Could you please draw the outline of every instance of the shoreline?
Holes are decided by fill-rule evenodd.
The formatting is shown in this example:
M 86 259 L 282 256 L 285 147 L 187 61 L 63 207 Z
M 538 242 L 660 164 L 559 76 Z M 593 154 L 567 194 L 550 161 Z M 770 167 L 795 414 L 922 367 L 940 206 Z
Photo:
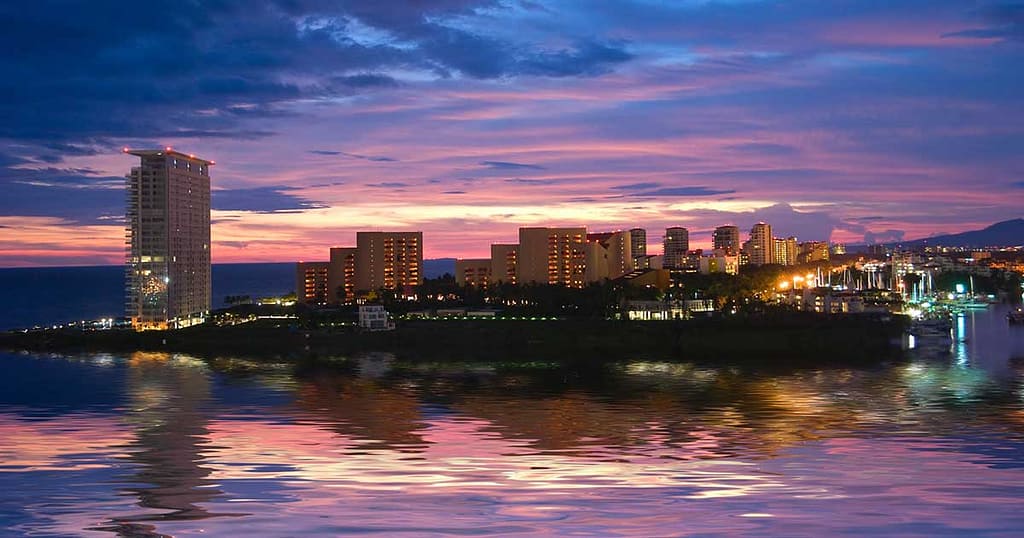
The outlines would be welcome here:
M 112 352 L 157 351 L 186 353 L 209 358 L 230 356 L 299 362 L 372 352 L 391 352 L 403 360 L 445 362 L 492 360 L 506 362 L 552 361 L 567 364 L 603 363 L 627 358 L 685 362 L 722 363 L 811 364 L 831 363 L 872 364 L 899 357 L 899 341 L 907 322 L 897 315 L 886 319 L 864 316 L 791 315 L 779 317 L 634 322 L 598 319 L 524 320 L 411 320 L 400 323 L 394 331 L 361 332 L 352 327 L 309 329 L 255 322 L 233 326 L 201 326 L 174 331 L 137 332 L 124 330 L 88 331 L 66 329 L 0 333 L 0 349 L 11 351 L 57 352 Z

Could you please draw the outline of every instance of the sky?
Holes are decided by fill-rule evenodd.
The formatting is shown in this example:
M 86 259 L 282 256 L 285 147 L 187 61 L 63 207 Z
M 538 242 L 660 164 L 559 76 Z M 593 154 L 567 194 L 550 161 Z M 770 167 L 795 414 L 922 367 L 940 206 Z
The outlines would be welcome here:
M 215 262 L 326 260 L 328 247 L 353 245 L 356 230 L 423 230 L 425 257 L 487 257 L 490 243 L 515 241 L 520 226 L 585 225 L 596 231 L 645 227 L 654 253 L 667 226 L 689 227 L 694 247 L 707 246 L 714 226 L 769 221 L 777 235 L 851 243 L 910 239 L 980 228 L 1024 213 L 1024 2 L 1000 0 L 675 0 L 394 0 L 230 0 L 102 1 L 35 0 L 0 4 L 0 68 L 0 266 L 117 264 L 123 262 L 124 177 L 135 161 L 120 148 L 171 147 L 218 162 L 213 169 L 212 254 Z

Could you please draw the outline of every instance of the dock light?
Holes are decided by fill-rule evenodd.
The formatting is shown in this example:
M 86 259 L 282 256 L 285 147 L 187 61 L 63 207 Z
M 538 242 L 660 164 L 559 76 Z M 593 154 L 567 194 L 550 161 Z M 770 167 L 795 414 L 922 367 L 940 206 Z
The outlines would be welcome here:
M 965 288 L 964 284 L 960 283 L 959 283 L 955 285 L 955 289 L 957 294 L 961 294 L 965 293 Z
M 124 153 L 128 153 L 129 152 L 129 148 L 126 146 L 122 148 L 122 152 Z
M 784 290 L 788 288 L 789 286 L 789 282 L 787 281 L 781 281 L 778 286 L 779 289 Z
M 169 152 L 172 151 L 173 148 L 170 146 L 166 146 L 165 149 L 165 151 Z

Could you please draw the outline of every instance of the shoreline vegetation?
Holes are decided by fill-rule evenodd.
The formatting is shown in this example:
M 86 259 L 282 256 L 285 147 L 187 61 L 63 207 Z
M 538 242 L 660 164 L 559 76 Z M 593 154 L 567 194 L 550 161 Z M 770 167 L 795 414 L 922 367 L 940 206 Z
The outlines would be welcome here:
M 489 361 L 514 362 L 550 361 L 571 365 L 605 363 L 627 358 L 717 364 L 740 363 L 774 365 L 873 364 L 900 357 L 900 338 L 909 323 L 903 316 L 828 316 L 806 313 L 790 313 L 786 315 L 640 322 L 584 318 L 548 320 L 403 320 L 394 331 L 362 332 L 351 326 L 309 329 L 263 320 L 232 326 L 204 325 L 181 330 L 137 332 L 126 330 L 87 331 L 68 329 L 0 333 L 0 350 L 43 352 L 116 352 L 157 351 L 185 353 L 208 358 L 232 356 L 272 360 L 329 362 L 335 358 L 370 352 L 389 352 L 406 361 Z

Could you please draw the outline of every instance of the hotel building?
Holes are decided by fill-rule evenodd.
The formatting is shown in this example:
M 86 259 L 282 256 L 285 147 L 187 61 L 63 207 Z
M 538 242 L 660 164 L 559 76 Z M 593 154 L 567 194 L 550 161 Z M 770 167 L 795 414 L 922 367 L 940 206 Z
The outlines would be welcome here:
M 422 232 L 357 232 L 356 241 L 355 274 L 355 291 L 370 291 L 382 288 L 400 290 L 404 288 L 422 284 Z
M 126 315 L 136 330 L 182 328 L 201 323 L 208 317 L 211 305 L 210 204 L 210 180 L 209 169 L 213 162 L 170 149 L 132 150 L 125 148 L 124 153 L 140 157 L 140 165 L 132 168 L 126 179 L 127 200 L 126 209 Z
M 618 231 L 614 232 L 592 233 L 586 235 L 585 282 L 597 282 L 607 279 L 616 279 L 635 269 L 634 257 L 632 253 L 632 243 L 631 231 Z
M 681 227 L 671 227 L 666 229 L 664 240 L 664 258 L 663 263 L 665 268 L 682 268 L 686 264 L 687 256 L 689 249 L 689 242 L 688 229 Z
M 773 263 L 781 265 L 796 265 L 798 262 L 799 249 L 796 237 L 790 237 L 786 238 L 773 238 Z
M 572 287 L 584 287 L 586 275 L 586 229 L 582 227 L 554 228 L 531 227 L 519 229 L 519 244 L 516 267 L 516 282 L 522 284 L 528 283 L 561 284 Z
M 774 259 L 774 241 L 771 226 L 763 222 L 759 222 L 752 227 L 749 239 L 745 245 L 748 263 L 752 265 L 759 266 L 773 263 Z
M 329 280 L 329 274 L 330 262 L 298 262 L 296 270 L 296 302 L 316 306 L 324 306 L 332 301 Z
M 354 301 L 356 297 L 356 265 L 357 249 L 352 247 L 332 247 L 330 251 L 330 264 L 328 273 L 329 303 L 346 303 Z
M 740 232 L 738 226 L 729 225 L 725 226 L 716 227 L 713 233 L 713 250 L 720 250 L 725 251 L 727 255 L 738 255 L 741 249 Z
M 502 282 L 510 284 L 516 284 L 517 280 L 517 264 L 519 245 L 515 244 L 491 244 L 491 282 Z
M 631 245 L 631 252 L 634 259 L 634 269 L 640 269 L 643 262 L 642 258 L 646 257 L 647 253 L 647 236 L 645 228 L 633 228 L 629 230 Z
M 456 283 L 461 286 L 467 286 L 485 288 L 490 285 L 492 268 L 491 259 L 457 259 L 455 263 L 455 273 Z

